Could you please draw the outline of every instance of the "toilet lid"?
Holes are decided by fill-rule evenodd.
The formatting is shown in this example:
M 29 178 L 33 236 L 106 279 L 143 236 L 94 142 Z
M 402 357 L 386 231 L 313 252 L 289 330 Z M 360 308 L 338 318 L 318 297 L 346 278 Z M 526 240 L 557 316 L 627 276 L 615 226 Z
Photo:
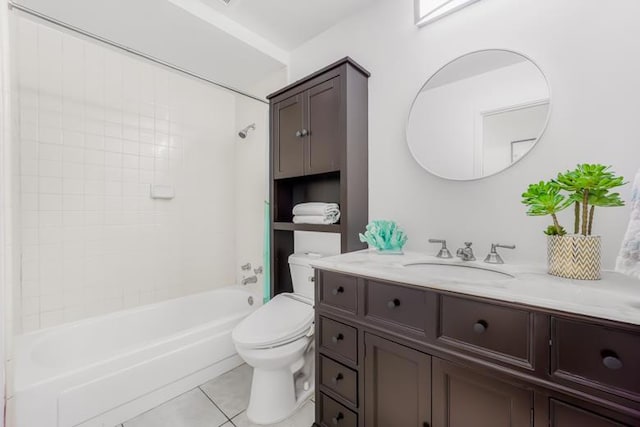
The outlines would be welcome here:
M 314 312 L 313 307 L 310 303 L 306 303 L 292 294 L 280 294 L 248 316 L 235 327 L 232 334 L 233 341 L 240 346 L 250 348 L 267 348 L 290 342 L 302 336 L 308 332 L 314 320 Z

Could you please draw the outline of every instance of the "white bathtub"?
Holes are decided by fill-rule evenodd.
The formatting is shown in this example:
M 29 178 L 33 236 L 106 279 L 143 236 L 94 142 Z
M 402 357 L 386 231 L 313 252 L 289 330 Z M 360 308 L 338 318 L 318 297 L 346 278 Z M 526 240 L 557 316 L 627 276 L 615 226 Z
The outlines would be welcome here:
M 231 332 L 234 326 L 259 305 L 258 296 L 238 287 L 233 286 L 80 321 L 16 337 L 15 358 L 15 427 L 29 427 L 114 426 L 235 367 L 242 363 L 235 350 L 231 338 Z M 257 302 L 249 305 L 250 296 Z

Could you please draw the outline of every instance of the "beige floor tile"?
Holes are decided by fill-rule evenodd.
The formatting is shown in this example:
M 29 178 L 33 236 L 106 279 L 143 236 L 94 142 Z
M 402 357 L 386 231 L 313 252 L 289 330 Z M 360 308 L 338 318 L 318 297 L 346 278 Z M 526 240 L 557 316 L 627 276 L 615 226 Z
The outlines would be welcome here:
M 249 366 L 245 364 L 216 378 L 200 386 L 200 387 L 219 408 L 230 418 L 234 417 L 247 409 L 249 401 L 253 369 Z
M 278 423 L 270 425 L 272 427 L 311 427 L 314 422 L 315 414 L 315 407 L 314 402 L 308 401 L 295 413 L 288 419 Z M 246 416 L 246 412 L 243 412 L 236 417 L 232 419 L 233 424 L 238 427 L 261 427 L 256 424 L 251 423 Z
M 227 418 L 209 399 L 200 389 L 196 388 L 153 409 L 140 415 L 133 419 L 123 423 L 124 427 L 218 427 L 228 422 Z

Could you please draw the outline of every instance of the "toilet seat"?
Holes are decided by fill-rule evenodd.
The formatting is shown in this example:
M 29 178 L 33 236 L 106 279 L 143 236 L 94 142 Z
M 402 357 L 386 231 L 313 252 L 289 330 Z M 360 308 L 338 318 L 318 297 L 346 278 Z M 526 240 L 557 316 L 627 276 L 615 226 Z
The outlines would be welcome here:
M 308 334 L 312 327 L 314 319 L 314 313 L 312 302 L 300 295 L 286 293 L 280 294 L 248 316 L 235 327 L 232 334 L 232 339 L 237 346 L 250 349 L 263 349 L 276 347 L 290 343 Z

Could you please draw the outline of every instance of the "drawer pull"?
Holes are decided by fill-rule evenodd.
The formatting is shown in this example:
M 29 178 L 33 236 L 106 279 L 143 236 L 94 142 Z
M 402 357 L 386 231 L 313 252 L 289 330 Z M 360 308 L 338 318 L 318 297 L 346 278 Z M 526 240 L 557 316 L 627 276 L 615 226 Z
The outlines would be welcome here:
M 344 419 L 344 416 L 342 412 L 338 412 L 338 414 L 334 417 L 332 419 L 332 424 L 334 425 L 338 425 L 340 421 L 340 420 Z
M 340 373 L 339 373 L 334 377 L 332 379 L 332 383 L 335 385 L 344 378 L 342 374 Z
M 387 302 L 387 306 L 389 309 L 393 309 L 399 306 L 400 306 L 400 300 L 396 298 Z
M 332 292 L 333 295 L 336 296 L 341 293 L 344 293 L 344 288 L 341 286 L 338 287 L 333 289 Z
M 483 320 L 480 320 L 474 324 L 473 327 L 474 332 L 481 334 L 485 332 L 488 327 L 488 323 L 487 322 Z
M 332 341 L 335 345 L 336 344 L 340 341 L 344 339 L 344 335 L 341 333 L 340 333 L 337 335 L 332 337 Z
M 611 370 L 617 370 L 622 368 L 623 364 L 622 362 L 616 353 L 610 350 L 603 350 L 601 354 L 602 358 L 602 362 L 605 367 Z

